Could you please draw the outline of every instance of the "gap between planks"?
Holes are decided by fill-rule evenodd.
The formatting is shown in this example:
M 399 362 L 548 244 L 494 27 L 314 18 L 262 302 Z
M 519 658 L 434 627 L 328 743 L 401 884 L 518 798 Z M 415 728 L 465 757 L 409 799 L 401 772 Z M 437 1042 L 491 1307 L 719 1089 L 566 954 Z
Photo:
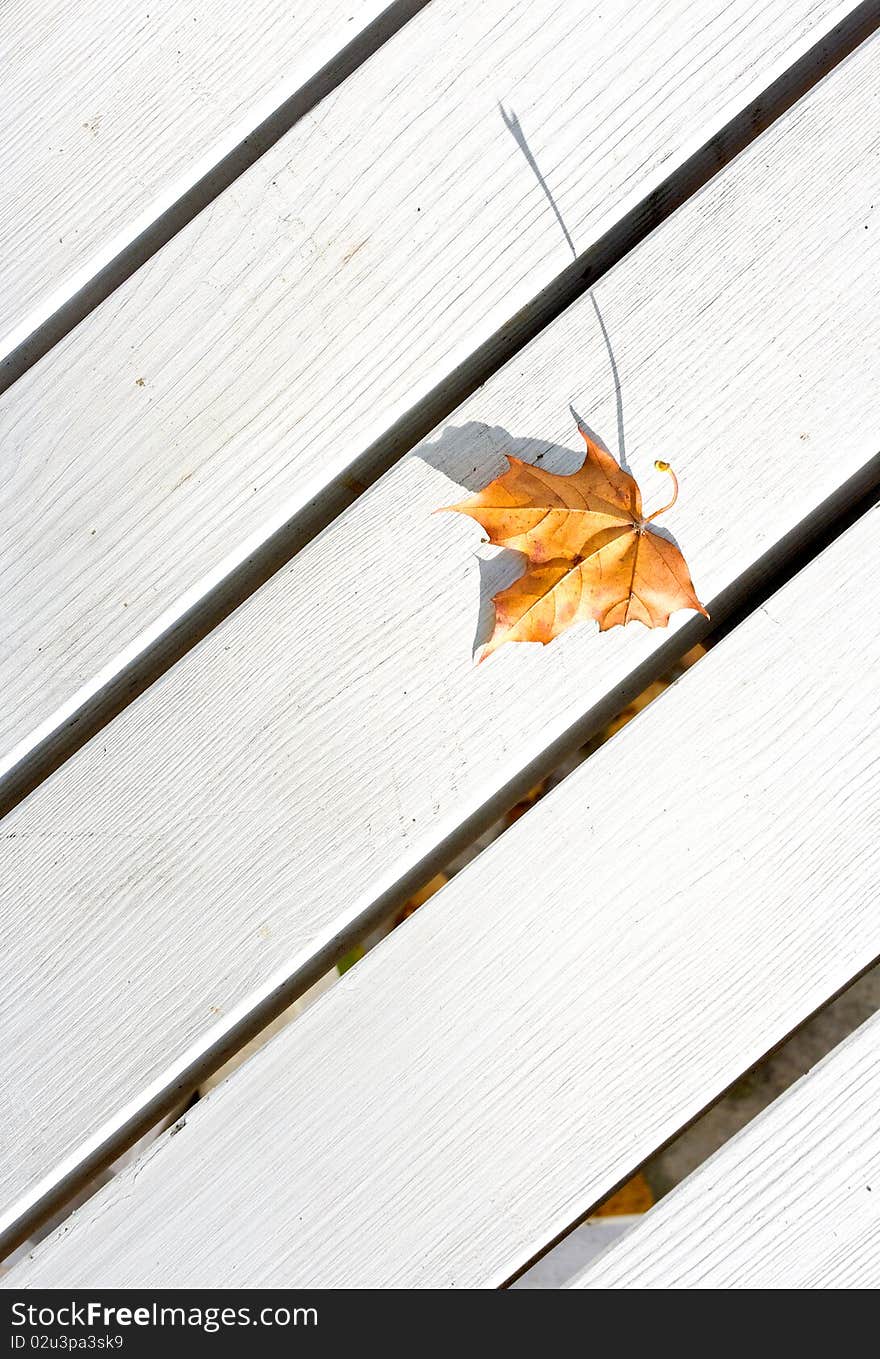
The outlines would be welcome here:
M 880 1014 L 874 1015 L 689 1176 L 630 1230 L 625 1241 L 612 1247 L 565 1286 L 573 1288 L 877 1288 L 880 1280 L 880 1185 L 876 1111 L 880 1097 Z
M 724 1089 L 720 1089 L 666 1138 L 651 1149 L 639 1163 L 634 1163 L 618 1181 L 587 1207 L 560 1232 L 545 1242 L 499 1286 L 507 1288 L 514 1284 L 537 1263 L 549 1254 L 575 1230 L 592 1217 L 598 1208 L 627 1183 L 634 1175 L 643 1170 L 730 1095 L 742 1081 L 762 1066 L 824 1012 L 880 964 L 880 951 L 877 956 L 870 958 L 851 974 L 838 989 L 823 997 L 820 1004 L 801 1018 L 785 1033 L 761 1052 L 754 1062 L 737 1073 Z M 767 1107 L 754 1115 L 753 1123 L 761 1119 L 802 1080 L 806 1078 L 807 1072 Z M 676 1193 L 695 1175 L 701 1172 L 703 1166 L 699 1166 L 669 1192 Z M 749 1124 L 737 1131 L 731 1139 L 731 1143 L 748 1132 Z M 726 1148 L 726 1144 L 707 1158 L 706 1165 L 715 1156 L 721 1155 Z M 563 1286 L 577 1287 L 577 1275 Z M 832 1053 L 824 1056 L 816 1065 L 828 1060 Z M 580 1274 L 594 1267 L 591 1263 Z M 850 1041 L 851 1033 L 841 1043 Z
M 515 314 L 374 441 L 282 523 L 262 527 L 127 643 L 51 715 L 38 723 L 0 762 L 0 816 L 7 812 L 199 642 L 281 568 L 397 460 L 629 252 L 857 46 L 880 23 L 880 3 L 871 0 L 856 7 L 753 99 L 704 145 L 692 152 L 674 171 Z

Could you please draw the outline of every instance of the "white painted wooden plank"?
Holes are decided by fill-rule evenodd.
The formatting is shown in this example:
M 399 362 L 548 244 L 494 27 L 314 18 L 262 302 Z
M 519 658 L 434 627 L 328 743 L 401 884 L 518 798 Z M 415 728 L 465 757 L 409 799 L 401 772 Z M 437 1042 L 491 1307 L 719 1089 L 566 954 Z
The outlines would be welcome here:
M 870 615 L 873 583 L 880 568 L 880 509 L 866 516 L 581 767 L 187 1117 L 186 1127 L 125 1171 L 9 1276 L 8 1287 L 486 1287 L 503 1283 L 880 951 L 876 893 L 880 878 L 879 631 Z
M 60 0 L 35 5 L 27 0 L 12 0 L 4 6 L 0 56 L 4 75 L 0 119 L 4 174 L 0 178 L 0 297 L 0 358 L 6 356 L 224 158 L 388 7 L 388 0 L 323 0 L 320 5 L 259 0 L 245 6 L 226 0 Z
M 0 400 L 7 473 L 0 512 L 5 633 L 0 664 L 0 775 L 11 771 L 76 718 L 282 527 L 345 479 L 360 457 L 572 263 L 569 247 L 543 191 L 501 115 L 514 111 L 579 252 L 590 247 L 854 6 L 823 0 L 721 0 L 701 6 L 666 0 L 635 8 L 628 4 L 437 0 L 420 14 Z
M 575 629 L 549 647 L 507 647 L 480 668 L 471 661 L 481 602 L 518 569 L 510 557 L 479 561 L 479 530 L 469 521 L 431 512 L 502 469 L 504 448 L 556 468 L 578 465 L 568 400 L 614 445 L 616 405 L 595 301 L 612 342 L 623 395 L 627 454 L 651 504 L 665 489 L 651 467 L 656 456 L 673 456 L 683 492 L 669 523 L 687 556 L 701 598 L 713 603 L 876 453 L 880 438 L 880 310 L 876 305 L 878 234 L 870 214 L 880 144 L 877 40 L 858 52 L 481 390 L 284 570 L 4 820 L 0 982 L 7 1053 L 0 1140 L 13 1151 L 0 1166 L 3 1200 L 14 1218 L 117 1138 L 129 1123 L 273 1004 L 274 987 L 292 997 L 359 927 L 429 872 L 458 834 L 508 798 L 511 782 L 592 729 L 691 639 L 678 615 L 669 631 Z
M 880 1099 L 880 1018 L 877 1014 L 653 1209 L 622 1242 L 566 1286 L 582 1288 L 877 1288 L 880 1284 L 880 1141 L 877 1115 Z

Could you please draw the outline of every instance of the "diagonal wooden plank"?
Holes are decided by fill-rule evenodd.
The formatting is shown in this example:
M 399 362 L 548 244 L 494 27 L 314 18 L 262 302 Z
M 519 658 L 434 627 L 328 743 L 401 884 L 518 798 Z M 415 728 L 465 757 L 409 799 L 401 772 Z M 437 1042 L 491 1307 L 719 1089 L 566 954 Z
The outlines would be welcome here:
M 567 1286 L 582 1288 L 877 1288 L 880 1282 L 880 1153 L 876 1133 L 880 1085 L 880 1015 L 873 1017 L 649 1213 L 623 1241 Z
M 21 0 L 5 5 L 0 51 L 4 72 L 4 97 L 0 113 L 4 168 L 0 192 L 0 296 L 0 378 L 39 358 L 44 330 L 50 341 L 75 323 L 75 299 L 87 311 L 110 266 L 123 278 L 160 243 L 163 230 L 172 235 L 206 201 L 350 71 L 419 7 L 381 0 L 326 0 L 319 6 L 260 0 L 243 8 L 227 0 L 121 1 L 110 8 L 100 0 L 51 0 L 37 8 Z
M 880 694 L 873 680 L 880 662 L 880 634 L 866 618 L 880 561 L 880 510 L 873 510 L 548 796 L 286 1030 L 192 1111 L 175 1137 L 164 1137 L 8 1275 L 7 1287 L 487 1287 L 503 1283 L 880 952 L 876 894 L 880 872 Z
M 12 1232 L 106 1156 L 304 987 L 392 904 L 399 900 L 561 754 L 575 746 L 698 636 L 683 613 L 668 633 L 631 628 L 600 637 L 576 628 L 549 648 L 510 647 L 474 670 L 471 648 L 490 593 L 518 569 L 509 557 L 480 561 L 476 525 L 430 512 L 501 469 L 504 448 L 554 468 L 577 465 L 567 401 L 612 441 L 618 411 L 598 306 L 619 374 L 628 458 L 651 505 L 665 489 L 651 467 L 657 454 L 673 457 L 683 491 L 670 523 L 710 610 L 736 598 L 814 527 L 832 499 L 875 470 L 880 429 L 880 314 L 875 304 L 878 238 L 871 225 L 880 77 L 873 38 L 614 270 L 283 571 L 8 817 L 3 824 L 2 1023 L 9 1034 L 2 1130 L 9 1154 L 0 1169 Z
M 0 400 L 7 475 L 0 517 L 5 630 L 0 669 L 0 790 L 11 799 L 32 783 L 256 585 L 387 464 L 456 405 L 458 388 L 469 389 L 606 260 L 649 230 L 683 191 L 703 179 L 771 117 L 795 86 L 811 79 L 878 17 L 878 7 L 820 0 L 715 0 L 707 8 L 660 0 L 647 10 L 622 5 L 436 0 L 295 128 Z M 576 265 L 547 193 L 579 252 Z M 542 189 L 518 137 L 544 179 Z

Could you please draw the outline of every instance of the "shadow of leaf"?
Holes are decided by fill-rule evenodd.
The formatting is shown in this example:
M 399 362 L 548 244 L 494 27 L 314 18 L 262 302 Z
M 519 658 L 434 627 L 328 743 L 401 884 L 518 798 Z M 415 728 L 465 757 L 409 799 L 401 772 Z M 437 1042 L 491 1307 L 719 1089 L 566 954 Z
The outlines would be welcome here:
M 447 425 L 437 441 L 420 445 L 416 453 L 422 460 L 468 492 L 477 492 L 506 469 L 506 455 L 512 455 L 525 461 L 540 465 L 553 472 L 568 475 L 583 466 L 585 454 L 583 448 L 577 448 L 575 438 L 571 448 L 545 440 L 515 436 L 502 426 L 492 426 L 479 422 L 469 422 L 462 426 Z
M 506 455 L 510 454 L 526 462 L 542 466 L 555 473 L 568 475 L 579 469 L 584 461 L 584 451 L 556 444 L 551 441 L 515 436 L 501 426 L 492 426 L 478 422 L 469 422 L 462 426 L 446 426 L 438 440 L 421 446 L 417 456 L 469 493 L 479 491 L 507 469 Z M 494 623 L 493 596 L 514 582 L 523 572 L 525 559 L 520 553 L 500 548 L 491 548 L 491 555 L 478 558 L 480 584 L 478 614 L 473 645 L 474 654 L 489 639 Z M 457 498 L 452 494 L 450 504 Z

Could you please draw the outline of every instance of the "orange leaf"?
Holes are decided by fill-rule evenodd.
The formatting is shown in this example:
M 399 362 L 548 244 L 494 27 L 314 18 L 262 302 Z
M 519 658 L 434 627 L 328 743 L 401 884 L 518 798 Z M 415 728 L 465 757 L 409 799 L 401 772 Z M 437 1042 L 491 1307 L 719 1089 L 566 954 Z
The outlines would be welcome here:
M 487 531 L 491 543 L 520 551 L 527 559 L 524 575 L 494 598 L 497 624 L 481 660 L 508 640 L 547 643 L 577 621 L 596 619 L 601 631 L 636 620 L 649 627 L 666 626 L 672 611 L 689 607 L 709 616 L 697 597 L 684 559 L 678 547 L 650 527 L 651 522 L 676 502 L 677 480 L 666 462 L 655 465 L 672 476 L 675 492 L 670 503 L 645 519 L 638 483 L 581 429 L 588 450 L 582 469 L 569 476 L 557 475 L 509 456 L 510 469 L 481 491 L 449 509 L 471 516 Z

